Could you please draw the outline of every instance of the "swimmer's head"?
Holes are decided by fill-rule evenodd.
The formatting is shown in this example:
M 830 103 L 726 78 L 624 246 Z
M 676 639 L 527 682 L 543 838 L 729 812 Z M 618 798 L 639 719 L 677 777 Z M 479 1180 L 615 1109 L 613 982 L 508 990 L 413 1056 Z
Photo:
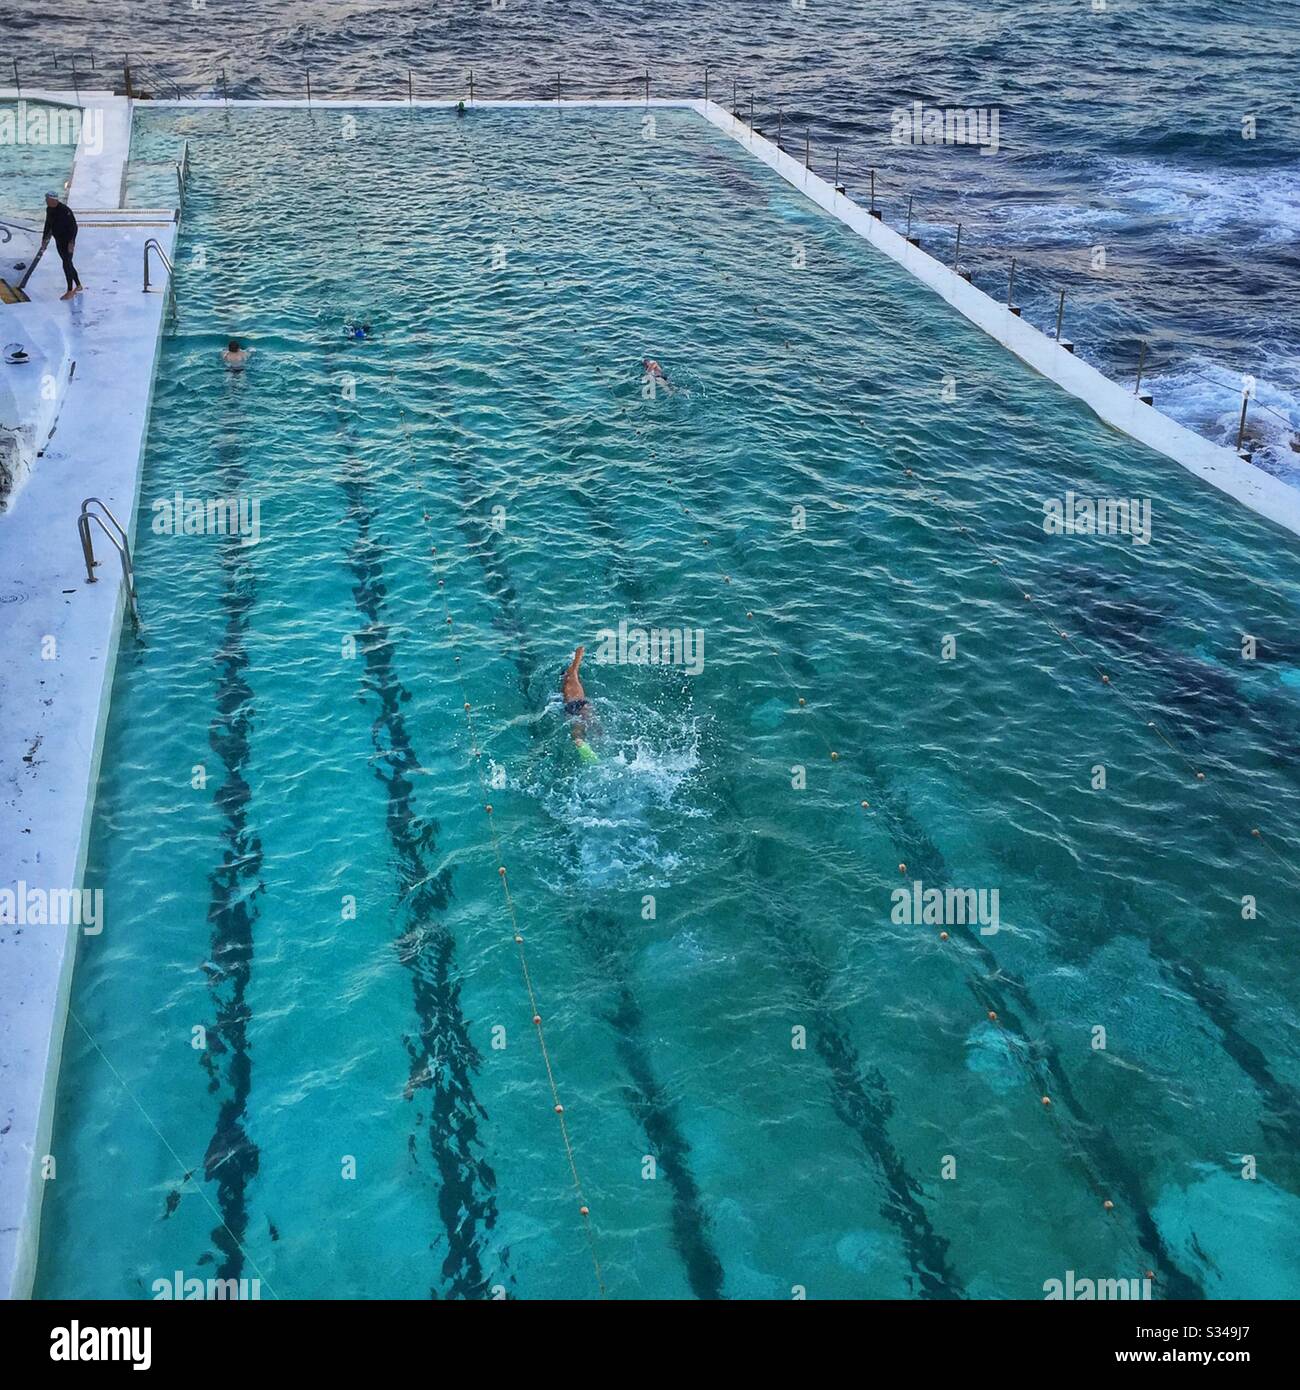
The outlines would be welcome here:
M 232 353 L 236 353 L 242 351 L 241 346 L 238 340 L 232 338 L 228 343 L 227 350 Z

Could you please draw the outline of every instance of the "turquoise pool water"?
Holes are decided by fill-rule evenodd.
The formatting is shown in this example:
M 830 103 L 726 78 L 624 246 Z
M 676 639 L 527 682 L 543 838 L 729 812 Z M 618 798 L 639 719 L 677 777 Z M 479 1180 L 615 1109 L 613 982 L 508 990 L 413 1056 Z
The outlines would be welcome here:
M 39 226 L 44 220 L 43 194 L 48 190 L 61 193 L 71 173 L 76 148 L 75 131 L 59 123 L 69 110 L 23 99 L 0 102 L 0 218 L 9 217 Z
M 1154 1276 L 1153 1295 L 1300 1295 L 1296 918 L 1300 727 L 1297 542 L 1114 433 L 1017 363 L 690 113 L 597 112 L 357 113 L 242 111 L 138 115 L 133 156 L 160 163 L 190 139 L 193 178 L 177 263 L 181 326 L 161 358 L 136 544 L 145 640 L 119 659 L 88 877 L 105 891 L 106 930 L 81 942 L 44 1211 L 40 1295 L 150 1297 L 156 1279 L 257 1278 L 264 1297 L 1000 1297 L 1042 1298 L 1045 1280 Z M 1046 535 L 1043 501 L 1078 495 L 1152 499 L 1152 538 Z M 155 534 L 152 504 L 176 493 L 259 502 L 260 539 Z M 915 883 L 999 891 L 999 930 L 894 921 L 892 890 Z M 621 623 L 702 631 L 703 669 L 596 662 L 598 633 Z M 555 692 L 561 666 L 583 640 L 599 763 L 579 760 Z M 590 1220 L 581 1217 L 498 874 L 504 864 Z M 258 348 L 244 376 L 223 373 L 215 354 L 232 332 Z M 642 356 L 657 357 L 678 390 L 644 398 Z

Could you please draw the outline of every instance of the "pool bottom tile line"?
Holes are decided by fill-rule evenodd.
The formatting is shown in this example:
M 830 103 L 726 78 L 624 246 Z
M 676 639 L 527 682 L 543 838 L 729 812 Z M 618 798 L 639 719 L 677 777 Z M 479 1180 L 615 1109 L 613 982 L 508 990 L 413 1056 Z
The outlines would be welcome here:
M 178 1195 L 202 1164 L 186 1166 L 157 1123 L 74 1010 L 70 1008 L 68 1014 L 111 1073 L 123 1092 L 139 1112 L 177 1166 L 181 1181 L 176 1191 Z M 220 1226 L 224 1228 L 233 1246 L 237 1247 L 253 1269 L 264 1287 L 278 1300 L 281 1296 L 236 1233 L 224 1226 L 224 1216 L 201 1184 L 195 1187 Z
M 528 962 L 525 939 L 510 886 L 505 859 L 493 819 L 490 790 L 482 769 L 482 745 L 476 730 L 459 651 L 459 642 L 445 587 L 446 568 L 437 560 L 438 548 L 435 544 L 429 551 L 435 557 L 434 570 L 443 613 L 444 634 L 451 649 L 468 741 L 468 758 L 473 764 L 501 891 L 531 1019 L 562 1140 L 565 1157 L 578 1202 L 578 1211 L 600 1298 L 604 1301 L 608 1294 L 592 1222 L 589 1202 L 585 1193 L 545 1031 L 535 983 Z M 406 411 L 398 404 L 398 413 L 412 476 L 416 476 L 414 451 Z
M 1166 1270 L 1166 1282 L 1171 1294 L 1183 1290 L 1182 1297 L 1198 1287 L 1174 1263 L 1144 1206 L 1136 1179 L 1125 1176 L 1118 1186 L 1127 1193 L 1134 1208 L 1140 1239 L 1156 1262 Z M 1004 1003 L 972 976 L 970 980 L 972 991 L 984 1003 L 987 1017 L 1002 1027 L 1010 1027 L 1019 1034 L 1024 1045 L 1016 1054 L 1029 1058 L 1042 1052 L 1031 1045 L 1027 1034 L 1008 1012 Z M 1079 1105 L 1058 1061 L 1049 1056 L 1044 1059 L 1053 1080 L 1047 1089 L 1054 1090 L 1069 1108 L 1079 1111 Z M 1112 1141 L 1080 1112 L 1077 1117 L 1089 1129 L 1097 1132 L 1099 1145 L 1108 1153 L 1111 1166 L 1118 1173 L 1124 1173 L 1118 1150 Z M 651 457 L 657 457 L 657 453 L 612 390 L 614 409 L 626 422 Z M 991 980 L 1001 972 L 987 948 L 967 931 L 964 935 L 984 959 Z M 1094 1189 L 1103 1199 L 1103 1210 L 1109 1210 L 1113 1205 L 1106 1193 L 1115 1186 L 1102 1181 L 1100 1170 L 1094 1168 L 1091 1174 Z M 784 673 L 792 689 L 800 688 L 784 663 L 780 647 L 769 638 L 764 638 L 772 651 L 775 663 Z M 1013 981 L 1022 1003 L 1036 1017 L 1025 986 Z M 586 351 L 576 325 L 569 319 L 565 319 L 581 350 Z M 823 734 L 822 741 L 831 762 L 839 761 L 839 753 L 831 749 Z M 677 487 L 678 473 L 670 468 L 666 474 L 670 487 Z M 593 369 L 601 376 L 609 371 L 602 363 L 593 363 Z M 479 172 L 485 192 L 491 196 L 490 186 Z M 731 583 L 730 575 L 723 575 L 719 567 L 718 572 L 726 585 Z M 747 607 L 746 620 L 752 622 L 755 614 Z M 1040 1091 L 1042 1078 L 1035 1076 Z M 704 545 L 709 546 L 708 537 L 702 537 Z M 695 516 L 685 505 L 683 511 Z M 1051 1100 L 1044 1097 L 1048 1109 Z
M 410 696 L 397 671 L 384 606 L 383 547 L 371 533 L 376 515 L 362 464 L 356 457 L 356 417 L 333 395 L 336 432 L 343 455 L 338 479 L 355 533 L 346 551 L 355 608 L 364 625 L 356 638 L 365 663 L 361 691 L 378 697 L 379 709 L 372 723 L 372 738 L 378 758 L 371 766 L 388 799 L 385 825 L 400 874 L 396 908 L 403 929 L 393 943 L 399 962 L 409 974 L 418 1031 L 404 1040 L 411 1067 L 405 1093 L 408 1102 L 426 1090 L 434 1095 L 427 1119 L 427 1140 L 437 1175 L 436 1203 L 446 1245 L 442 1273 L 454 1298 L 481 1298 L 495 1287 L 480 1258 L 476 1233 L 496 1228 L 496 1176 L 481 1150 L 478 1122 L 486 1114 L 474 1091 L 474 1074 L 481 1062 L 459 1002 L 459 974 L 454 962 L 456 944 L 443 918 L 451 898 L 450 871 L 433 872 L 425 860 L 439 823 L 430 817 L 422 830 L 413 803 L 415 788 L 409 775 L 422 770 L 401 710 Z M 330 339 L 325 353 L 331 363 L 338 356 L 338 344 Z M 334 380 L 332 364 L 324 379 Z
M 824 1036 L 820 1038 L 819 1053 L 828 1068 L 836 1115 L 864 1147 L 891 1198 L 880 1210 L 899 1231 L 924 1298 L 961 1298 L 961 1285 L 947 1265 L 947 1242 L 939 1239 L 918 1199 L 920 1187 L 907 1171 L 883 1128 L 893 1104 L 878 1072 L 875 1083 L 869 1085 L 850 1039 L 813 997 L 812 1007 L 824 1021 Z M 824 979 L 824 967 L 811 956 L 811 945 L 800 938 L 787 943 L 808 980 Z M 489 201 L 495 192 L 471 155 L 471 162 Z M 587 352 L 572 318 L 564 316 L 582 353 Z M 615 411 L 630 420 L 622 404 L 616 402 Z M 631 423 L 634 434 L 641 440 L 640 431 Z
M 616 1029 L 618 1050 L 629 1077 L 628 1106 L 651 1147 L 665 1162 L 665 1176 L 673 1195 L 673 1235 L 691 1290 L 701 1299 L 724 1298 L 725 1272 L 708 1230 L 709 1219 L 702 1205 L 702 1194 L 688 1162 L 690 1146 L 664 1085 L 658 1080 L 642 1026 L 642 1012 L 626 970 L 606 947 L 610 934 L 600 932 L 601 923 L 610 920 L 603 913 L 587 910 L 571 921 L 566 918 L 588 963 L 601 972 L 619 999 L 616 1016 L 608 1021 Z M 496 542 L 496 532 L 484 521 L 482 532 L 475 532 L 474 506 L 478 500 L 463 446 L 454 439 L 450 446 L 453 466 L 460 486 L 462 530 L 466 549 L 477 559 L 490 598 L 500 611 L 501 621 L 493 626 L 505 634 L 503 641 L 514 664 L 522 705 L 533 717 L 542 713 L 535 649 L 519 615 L 516 589 Z M 402 421 L 408 420 L 390 368 L 388 386 Z M 404 440 L 411 475 L 418 475 L 408 423 Z M 530 725 L 533 739 L 539 736 L 535 718 Z
M 242 1275 L 243 1237 L 248 1223 L 248 1188 L 259 1170 L 260 1150 L 247 1131 L 248 1103 L 253 1087 L 253 1062 L 248 1035 L 254 1020 L 247 992 L 253 977 L 259 897 L 264 891 L 261 842 L 252 816 L 253 792 L 247 777 L 257 704 L 251 683 L 248 638 L 256 608 L 257 582 L 252 550 L 226 534 L 218 552 L 222 578 L 219 602 L 226 621 L 215 656 L 217 679 L 207 741 L 226 771 L 212 799 L 221 816 L 222 856 L 208 876 L 211 897 L 207 915 L 210 933 L 208 990 L 215 1018 L 198 1057 L 209 1078 L 208 1091 L 221 1097 L 214 1129 L 204 1160 L 204 1181 L 215 1183 L 224 1220 L 211 1237 L 219 1252 L 218 1278 L 237 1281 Z M 231 408 L 224 423 L 217 470 L 226 496 L 239 496 L 245 487 L 242 414 Z M 225 1235 L 232 1230 L 238 1237 L 232 1246 Z

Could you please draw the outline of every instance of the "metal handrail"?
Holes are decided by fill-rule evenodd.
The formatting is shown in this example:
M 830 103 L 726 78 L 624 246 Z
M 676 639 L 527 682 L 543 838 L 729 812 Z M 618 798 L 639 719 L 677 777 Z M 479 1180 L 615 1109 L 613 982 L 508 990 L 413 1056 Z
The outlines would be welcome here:
M 143 79 L 148 84 L 159 88 L 165 93 L 170 86 L 177 100 L 183 100 L 183 95 L 179 84 L 154 65 L 154 61 L 151 57 L 147 64 L 139 61 L 132 63 L 129 54 L 124 54 L 123 70 L 129 96 L 132 72 Z
M 173 265 L 168 255 L 156 237 L 149 237 L 144 244 L 142 255 L 143 261 L 143 283 L 142 292 L 147 293 L 151 292 L 151 284 L 149 274 L 149 253 L 151 248 L 155 250 L 167 269 L 167 294 L 168 298 L 167 309 L 169 323 L 174 326 L 177 320 Z
M 152 247 L 157 253 L 167 270 L 169 285 L 173 274 L 173 266 L 166 252 L 157 239 L 151 237 L 146 240 L 143 249 L 143 292 L 148 293 L 151 289 L 149 274 L 149 252 Z
M 125 530 L 106 504 L 98 497 L 87 497 L 82 503 L 77 525 L 86 571 L 86 583 L 91 584 L 98 582 L 93 572 L 99 564 L 94 555 L 90 523 L 94 521 L 117 549 L 120 557 L 124 587 L 134 627 L 137 633 L 141 625 L 129 541 Z
M 178 188 L 178 198 L 179 210 L 183 212 L 185 201 L 186 186 L 190 167 L 189 144 L 188 138 L 184 143 L 181 159 L 175 165 Z
M 102 500 L 95 496 L 83 499 L 82 506 L 83 511 L 87 510 L 92 504 L 100 509 L 113 526 L 118 540 L 122 546 L 128 546 L 127 533 L 110 509 Z

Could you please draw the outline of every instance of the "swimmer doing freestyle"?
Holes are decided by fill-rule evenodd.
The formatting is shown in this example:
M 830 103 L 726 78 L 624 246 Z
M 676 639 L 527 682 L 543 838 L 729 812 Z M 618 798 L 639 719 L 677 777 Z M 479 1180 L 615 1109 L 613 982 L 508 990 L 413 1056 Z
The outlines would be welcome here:
M 644 381 L 654 389 L 660 388 L 664 389 L 670 394 L 674 393 L 676 389 L 667 377 L 658 361 L 653 359 L 643 358 L 642 363 L 644 375 Z
M 587 719 L 592 705 L 587 697 L 579 675 L 579 669 L 585 653 L 585 646 L 579 645 L 576 649 L 572 660 L 561 677 L 561 689 L 564 705 L 564 711 L 572 720 L 570 728 L 572 738 L 580 756 L 586 761 L 595 761 L 597 757 L 587 741 Z

